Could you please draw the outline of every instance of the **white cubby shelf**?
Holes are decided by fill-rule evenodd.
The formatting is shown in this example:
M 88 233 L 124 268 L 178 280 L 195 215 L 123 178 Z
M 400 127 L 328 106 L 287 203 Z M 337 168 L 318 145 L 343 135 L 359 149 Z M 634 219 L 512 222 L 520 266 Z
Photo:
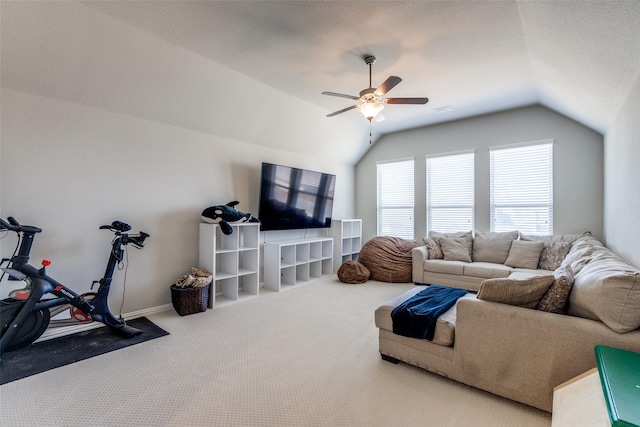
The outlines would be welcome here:
M 362 219 L 343 219 L 341 220 L 333 220 L 331 227 L 331 234 L 334 240 L 334 268 L 336 272 L 344 262 L 352 260 L 357 260 L 362 246 Z
M 264 244 L 264 287 L 275 291 L 279 291 L 293 286 L 329 276 L 333 274 L 333 239 L 320 237 L 305 239 L 270 242 Z
M 250 223 L 230 224 L 233 230 L 231 234 L 225 235 L 218 224 L 201 223 L 199 230 L 199 267 L 213 273 L 213 280 L 209 290 L 209 308 L 236 301 L 244 298 L 259 295 L 259 249 L 260 223 Z

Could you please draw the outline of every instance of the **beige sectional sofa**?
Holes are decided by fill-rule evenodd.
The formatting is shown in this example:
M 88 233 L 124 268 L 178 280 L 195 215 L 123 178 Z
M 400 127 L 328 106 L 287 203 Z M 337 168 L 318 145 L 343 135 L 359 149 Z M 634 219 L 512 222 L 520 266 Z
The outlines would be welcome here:
M 429 237 L 424 239 L 425 245 L 414 248 L 412 252 L 412 277 L 414 282 L 426 284 L 433 283 L 476 291 L 484 280 L 490 278 L 507 278 L 522 279 L 539 275 L 550 274 L 558 267 L 570 249 L 573 242 L 580 237 L 589 233 L 550 236 L 546 241 L 536 236 L 519 235 L 517 231 L 501 233 L 477 233 L 473 239 L 471 232 L 449 233 L 430 232 Z M 464 239 L 469 247 L 470 256 L 465 261 L 463 255 L 454 251 L 448 260 L 441 251 L 439 242 L 443 239 Z M 536 241 L 539 248 L 538 257 L 526 258 L 527 246 L 535 246 Z M 511 250 L 514 244 L 513 255 Z
M 481 265 L 483 273 L 464 276 L 466 264 L 456 270 L 438 271 L 421 266 L 428 261 L 416 256 L 422 271 L 414 265 L 414 273 L 420 282 L 444 284 L 481 292 L 470 292 L 438 319 L 433 342 L 394 334 L 391 312 L 399 304 L 427 286 L 418 286 L 380 306 L 375 313 L 375 322 L 379 330 L 379 351 L 384 359 L 393 362 L 402 361 L 483 390 L 550 412 L 554 387 L 596 366 L 594 348 L 597 343 L 640 352 L 640 272 L 589 235 L 577 236 L 555 236 L 543 242 L 547 250 L 555 243 L 567 242 L 570 248 L 557 270 L 508 268 Z M 567 274 L 572 282 L 566 307 L 562 310 L 543 311 L 516 305 L 515 300 L 498 302 L 485 291 L 490 285 L 507 286 L 512 290 L 533 282 L 547 284 L 547 296 L 560 281 L 560 271 L 566 284 Z M 482 283 L 489 271 L 502 277 Z M 416 252 L 429 253 L 428 249 L 421 247 Z M 549 280 L 548 275 L 554 273 L 555 277 Z

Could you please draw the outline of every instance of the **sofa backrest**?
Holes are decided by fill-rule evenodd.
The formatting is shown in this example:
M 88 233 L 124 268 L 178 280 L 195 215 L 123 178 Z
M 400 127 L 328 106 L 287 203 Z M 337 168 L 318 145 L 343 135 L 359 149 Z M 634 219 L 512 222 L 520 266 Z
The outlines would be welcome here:
M 619 333 L 629 332 L 640 328 L 640 270 L 628 263 L 593 237 L 587 236 L 576 240 L 562 265 L 569 265 L 573 271 L 575 276 L 573 286 L 569 298 L 567 314 L 595 320 L 600 320 L 613 330 Z

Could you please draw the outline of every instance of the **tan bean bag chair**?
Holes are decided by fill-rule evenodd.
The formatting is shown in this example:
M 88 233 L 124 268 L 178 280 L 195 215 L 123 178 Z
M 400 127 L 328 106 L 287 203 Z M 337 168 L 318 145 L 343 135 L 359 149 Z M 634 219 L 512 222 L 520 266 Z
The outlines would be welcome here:
M 417 246 L 415 242 L 396 237 L 379 236 L 371 239 L 364 245 L 358 257 L 358 261 L 369 269 L 371 274 L 370 278 L 374 280 L 393 283 L 407 283 L 412 281 L 412 249 Z
M 364 283 L 369 280 L 370 272 L 368 268 L 359 262 L 353 260 L 349 260 L 342 264 L 338 270 L 337 274 L 340 281 L 350 284 L 359 284 Z

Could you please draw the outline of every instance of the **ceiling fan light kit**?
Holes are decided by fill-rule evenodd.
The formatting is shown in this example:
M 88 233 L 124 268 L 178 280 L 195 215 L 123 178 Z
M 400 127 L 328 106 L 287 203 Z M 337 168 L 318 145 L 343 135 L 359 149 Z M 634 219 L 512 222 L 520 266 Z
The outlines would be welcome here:
M 331 117 L 356 108 L 370 123 L 384 108 L 384 104 L 426 104 L 429 98 L 383 98 L 386 93 L 402 81 L 401 77 L 391 76 L 386 80 L 377 88 L 372 88 L 372 66 L 377 59 L 371 55 L 367 55 L 363 57 L 364 61 L 369 67 L 369 87 L 359 92 L 359 96 L 355 96 L 332 92 L 322 92 L 323 95 L 341 97 L 360 101 L 363 103 L 354 105 L 332 113 L 328 114 L 327 117 Z

